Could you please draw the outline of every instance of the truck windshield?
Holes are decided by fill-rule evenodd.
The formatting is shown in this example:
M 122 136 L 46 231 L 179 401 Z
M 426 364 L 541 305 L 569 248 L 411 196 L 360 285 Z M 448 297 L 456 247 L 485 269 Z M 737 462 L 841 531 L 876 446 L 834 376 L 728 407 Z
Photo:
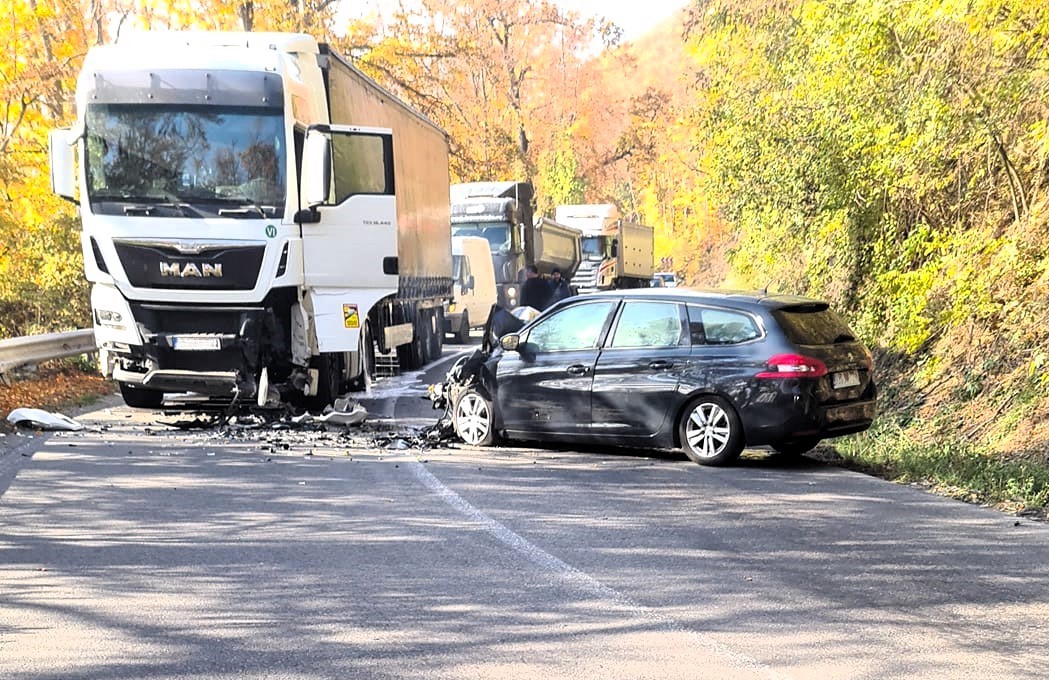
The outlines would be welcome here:
M 610 256 L 610 252 L 606 252 L 607 248 L 607 239 L 603 236 L 584 236 L 581 240 L 581 250 L 583 255 L 606 257 Z
M 511 250 L 511 239 L 510 224 L 503 222 L 479 222 L 475 223 L 452 224 L 452 237 L 478 236 L 487 240 L 490 246 L 490 251 L 494 254 L 505 254 Z
M 285 137 L 282 114 L 273 108 L 120 104 L 98 104 L 89 106 L 86 114 L 88 199 L 94 212 L 192 217 L 229 216 L 272 216 L 283 213 L 287 178 Z

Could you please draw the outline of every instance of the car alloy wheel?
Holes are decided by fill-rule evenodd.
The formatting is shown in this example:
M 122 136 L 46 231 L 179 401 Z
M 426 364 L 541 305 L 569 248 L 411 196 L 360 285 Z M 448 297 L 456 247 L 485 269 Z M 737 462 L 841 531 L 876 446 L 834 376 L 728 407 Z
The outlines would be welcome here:
M 737 458 L 743 450 L 742 430 L 739 419 L 733 408 L 720 398 L 713 396 L 704 396 L 693 401 L 686 409 L 679 425 L 679 433 L 681 444 L 688 458 L 701 465 L 723 465 Z
M 453 411 L 453 425 L 456 432 L 461 439 L 468 444 L 475 446 L 487 446 L 495 443 L 494 422 L 494 411 L 492 403 L 486 394 L 475 388 L 469 388 L 459 396 Z

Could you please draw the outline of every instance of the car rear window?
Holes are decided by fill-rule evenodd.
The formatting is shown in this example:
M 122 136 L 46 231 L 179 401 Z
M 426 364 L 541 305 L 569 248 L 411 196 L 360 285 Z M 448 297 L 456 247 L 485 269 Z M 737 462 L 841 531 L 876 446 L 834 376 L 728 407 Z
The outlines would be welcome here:
M 856 341 L 856 336 L 844 321 L 824 303 L 794 306 L 774 310 L 772 314 L 787 337 L 793 343 L 803 345 L 828 345 L 843 342 Z
M 717 344 L 722 345 L 743 343 L 760 337 L 762 332 L 750 316 L 741 312 L 736 312 L 727 310 L 707 308 L 689 305 L 688 309 L 691 336 L 693 344 Z

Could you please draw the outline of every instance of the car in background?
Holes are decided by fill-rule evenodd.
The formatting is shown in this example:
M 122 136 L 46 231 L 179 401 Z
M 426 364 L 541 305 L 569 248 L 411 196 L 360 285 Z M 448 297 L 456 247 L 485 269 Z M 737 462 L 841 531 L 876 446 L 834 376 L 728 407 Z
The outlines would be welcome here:
M 723 465 L 737 458 L 745 447 L 767 445 L 784 454 L 801 455 L 825 439 L 867 430 L 876 415 L 876 394 L 871 353 L 827 303 L 805 297 L 729 292 L 700 291 L 678 288 L 609 291 L 568 298 L 524 324 L 500 309 L 491 316 L 482 349 L 456 362 L 443 383 L 430 392 L 437 406 L 445 407 L 457 435 L 469 445 L 488 446 L 503 438 L 533 441 L 578 442 L 648 448 L 681 448 L 690 459 L 702 465 Z M 493 320 L 505 322 L 492 333 Z
M 672 272 L 657 272 L 653 274 L 650 283 L 650 287 L 662 287 L 673 288 L 677 286 L 676 274 Z

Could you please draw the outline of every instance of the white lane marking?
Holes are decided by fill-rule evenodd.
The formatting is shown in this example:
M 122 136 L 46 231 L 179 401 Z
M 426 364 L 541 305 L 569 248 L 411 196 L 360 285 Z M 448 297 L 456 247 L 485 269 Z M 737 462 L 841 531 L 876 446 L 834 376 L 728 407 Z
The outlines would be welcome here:
M 689 636 L 703 647 L 725 660 L 734 667 L 758 672 L 766 678 L 786 678 L 762 662 L 728 648 L 707 635 L 689 628 L 649 607 L 636 603 L 628 597 L 538 547 L 481 511 L 445 485 L 419 461 L 413 460 L 408 463 L 411 470 L 421 483 L 451 507 L 478 524 L 499 541 L 542 568 L 554 573 L 570 585 L 589 594 L 607 599 L 628 610 L 636 617 L 656 623 L 665 631 Z

